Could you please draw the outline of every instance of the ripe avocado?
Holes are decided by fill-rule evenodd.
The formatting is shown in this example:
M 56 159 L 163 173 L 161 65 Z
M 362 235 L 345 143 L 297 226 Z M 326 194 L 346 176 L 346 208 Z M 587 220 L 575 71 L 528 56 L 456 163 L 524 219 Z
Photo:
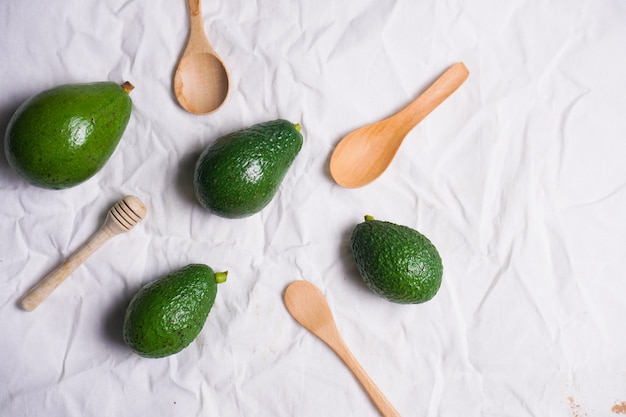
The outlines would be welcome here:
M 228 134 L 219 138 L 201 154 L 196 165 L 194 179 L 195 194 L 200 204 L 206 209 L 226 218 L 241 218 L 249 216 L 262 210 L 273 198 L 288 169 L 301 149 L 303 141 L 299 125 L 295 125 L 288 121 L 280 119 L 254 125 L 248 128 Z
M 126 343 L 132 350 L 141 356 L 151 358 L 168 356 L 179 352 L 190 344 L 200 332 L 214 303 L 217 293 L 217 284 L 226 281 L 226 272 L 215 273 L 209 266 L 201 264 L 190 264 L 183 268 L 162 277 L 142 287 L 135 295 L 127 308 L 124 321 L 123 336 Z
M 443 266 L 439 253 L 433 244 L 423 235 L 417 231 L 406 226 L 399 225 L 389 222 L 375 220 L 370 216 L 365 216 L 365 221 L 356 226 L 351 237 L 351 245 L 353 256 L 360 274 L 369 288 L 375 293 L 390 301 L 405 304 L 415 304 L 424 302 L 433 298 L 438 291 L 442 282 Z
M 10 166 L 25 179 L 36 186 L 52 189 L 61 189 L 74 186 L 87 180 L 99 171 L 109 159 L 119 142 L 130 118 L 132 106 L 129 94 L 133 87 L 129 82 L 121 86 L 112 82 L 98 82 L 96 83 L 63 85 L 42 92 L 25 101 L 15 112 L 9 122 L 5 138 L 6 155 Z

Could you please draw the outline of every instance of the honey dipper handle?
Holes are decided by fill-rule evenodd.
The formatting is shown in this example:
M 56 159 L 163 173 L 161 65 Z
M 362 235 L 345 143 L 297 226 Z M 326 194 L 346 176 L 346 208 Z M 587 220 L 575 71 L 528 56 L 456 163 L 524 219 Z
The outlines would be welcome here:
M 119 232 L 111 227 L 108 221 L 87 241 L 82 245 L 69 257 L 31 289 L 20 301 L 20 306 L 27 311 L 32 311 L 52 293 L 65 279 L 93 253 L 103 245 L 106 241 Z

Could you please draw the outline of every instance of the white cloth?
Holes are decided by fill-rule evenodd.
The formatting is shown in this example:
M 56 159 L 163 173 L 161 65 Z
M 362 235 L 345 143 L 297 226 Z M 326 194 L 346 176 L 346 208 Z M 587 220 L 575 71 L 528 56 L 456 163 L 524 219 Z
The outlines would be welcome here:
M 223 108 L 209 116 L 185 113 L 172 96 L 173 72 L 188 35 L 185 1 L 57 0 L 29 2 L 1 1 L 0 126 L 3 132 L 13 111 L 27 97 L 60 84 L 98 81 L 133 82 L 133 114 L 120 144 L 106 166 L 87 183 L 55 192 L 30 186 L 0 161 L 0 315 L 1 416 L 374 416 L 378 413 L 355 379 L 332 351 L 293 320 L 282 303 L 283 289 L 294 279 L 310 279 L 325 293 L 343 337 L 360 363 L 403 416 L 610 416 L 626 398 L 625 269 L 626 239 L 626 98 L 626 4 L 623 0 L 485 1 L 388 0 L 366 1 L 204 1 L 203 16 L 208 37 L 229 68 L 232 90 Z M 223 219 L 203 210 L 193 198 L 193 166 L 200 152 L 222 134 L 278 117 L 302 124 L 305 144 L 272 202 L 260 213 L 242 220 Z M 230 271 L 200 336 L 180 354 L 156 361 L 139 357 L 122 343 L 121 326 L 128 299 L 143 285 L 190 262 Z M 443 286 L 434 299 L 422 305 L 396 305 L 377 297 L 364 286 L 350 257 L 349 236 L 365 214 L 418 229 L 439 248 L 444 264 Z M 336 143 L 351 130 L 387 116 L 405 106 L 450 65 L 462 60 L 472 73 L 464 85 L 409 134 L 389 169 L 376 182 L 359 189 L 340 188 L 330 177 L 327 163 Z M 112 239 L 69 277 L 37 310 L 28 314 L 17 307 L 17 299 L 99 228 L 109 207 L 126 193 L 138 196 L 149 207 L 146 219 L 130 232 Z

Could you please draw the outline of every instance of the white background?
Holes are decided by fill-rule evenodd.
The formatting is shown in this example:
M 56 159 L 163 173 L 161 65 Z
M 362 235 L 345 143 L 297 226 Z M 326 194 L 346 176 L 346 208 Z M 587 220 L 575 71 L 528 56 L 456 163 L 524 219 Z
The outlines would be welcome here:
M 187 11 L 185 1 L 69 0 L 23 1 L 7 0 L 0 3 L 0 128 L 3 132 L 13 111 L 29 96 L 60 84 L 98 81 L 133 82 L 133 114 L 122 141 L 105 167 L 89 181 L 68 190 L 54 191 L 31 187 L 0 160 L 0 416 L 374 416 L 378 413 L 352 375 L 328 347 L 293 321 L 282 303 L 283 290 L 293 279 L 310 279 L 325 293 L 347 345 L 403 416 L 613 416 L 626 397 L 625 269 L 626 259 L 626 3 L 622 0 L 484 1 L 388 0 L 204 1 L 203 16 L 208 37 L 229 68 L 232 85 L 227 102 L 216 114 L 195 117 L 180 108 L 172 95 L 173 72 L 187 37 Z M 193 167 L 200 152 L 222 134 L 278 117 L 302 124 L 305 144 L 272 202 L 260 213 L 242 220 L 223 219 L 203 210 L 193 198 Z M 135 355 L 121 341 L 121 325 L 127 302 L 142 285 L 189 263 L 204 263 L 230 274 L 200 335 L 183 353 L 152 361 Z M 365 214 L 418 229 L 436 244 L 444 262 L 444 280 L 439 294 L 427 304 L 407 306 L 389 303 L 370 292 L 359 278 L 350 255 L 349 234 Z M 449 66 L 462 60 L 472 73 L 464 85 L 410 133 L 389 170 L 375 182 L 361 189 L 343 189 L 328 174 L 328 158 L 340 138 L 355 128 L 390 115 L 407 104 Z M 109 207 L 125 194 L 136 194 L 148 206 L 149 216 L 132 232 L 115 237 L 85 263 L 38 309 L 28 314 L 17 307 L 18 298 L 99 228 Z

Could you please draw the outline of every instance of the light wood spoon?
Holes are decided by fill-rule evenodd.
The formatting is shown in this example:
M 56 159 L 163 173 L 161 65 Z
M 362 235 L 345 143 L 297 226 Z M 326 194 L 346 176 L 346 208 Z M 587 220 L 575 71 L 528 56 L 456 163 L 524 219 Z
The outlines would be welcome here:
M 347 188 L 357 188 L 368 184 L 380 176 L 390 164 L 404 139 L 409 132 L 459 87 L 469 77 L 469 72 L 463 63 L 457 63 L 446 71 L 425 91 L 412 102 L 399 112 L 381 121 L 364 126 L 350 133 L 339 142 L 332 154 L 330 161 L 330 173 L 334 180 L 340 185 Z
M 114 205 L 108 212 L 104 223 L 101 228 L 69 257 L 36 285 L 20 300 L 20 306 L 27 311 L 32 311 L 52 293 L 67 277 L 91 255 L 113 236 L 130 230 L 143 219 L 146 213 L 146 206 L 136 197 L 131 195 L 125 197 Z
M 323 294 L 315 285 L 307 281 L 295 281 L 288 286 L 284 295 L 284 302 L 289 312 L 300 324 L 322 340 L 340 357 L 352 372 L 363 387 L 383 416 L 388 417 L 392 416 L 399 417 L 400 415 L 363 369 L 345 344 L 335 324 L 331 311 Z
M 174 93 L 180 105 L 189 112 L 196 114 L 209 114 L 220 108 L 228 95 L 229 85 L 228 73 L 224 64 L 207 39 L 203 24 L 200 0 L 188 0 L 190 28 L 188 41 L 176 70 L 174 78 Z

